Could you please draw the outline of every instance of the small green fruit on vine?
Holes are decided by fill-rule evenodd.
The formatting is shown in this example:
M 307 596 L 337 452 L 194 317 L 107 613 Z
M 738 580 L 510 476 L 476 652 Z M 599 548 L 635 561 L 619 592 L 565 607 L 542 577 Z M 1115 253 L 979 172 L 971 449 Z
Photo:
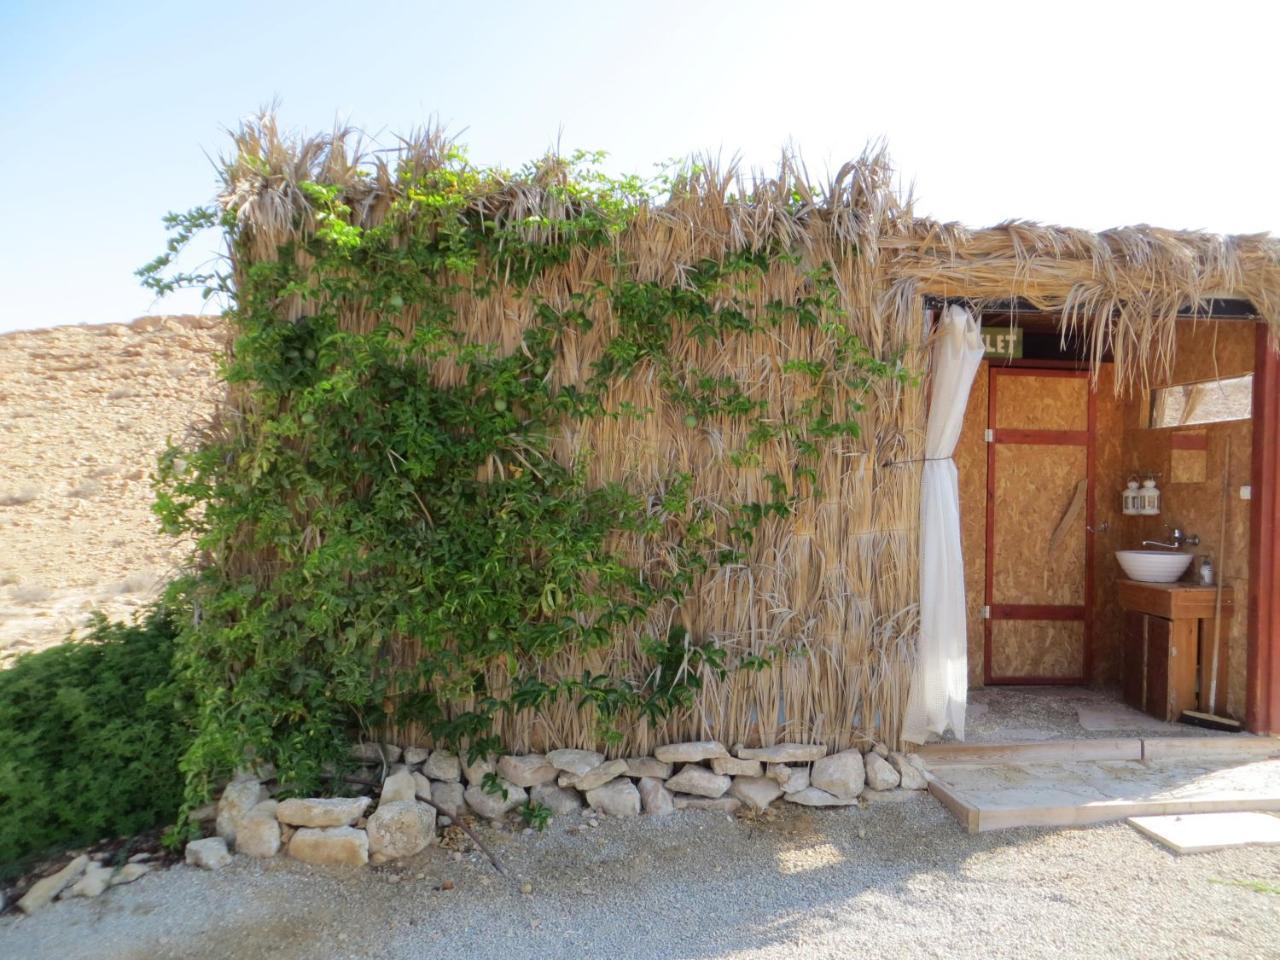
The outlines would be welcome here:
M 692 414 L 688 414 L 683 419 L 684 425 L 688 428 L 693 429 L 697 427 L 699 422 L 697 417 Z
M 493 404 L 494 410 L 500 413 L 507 411 L 507 403 L 505 399 L 499 397 L 494 399 Z

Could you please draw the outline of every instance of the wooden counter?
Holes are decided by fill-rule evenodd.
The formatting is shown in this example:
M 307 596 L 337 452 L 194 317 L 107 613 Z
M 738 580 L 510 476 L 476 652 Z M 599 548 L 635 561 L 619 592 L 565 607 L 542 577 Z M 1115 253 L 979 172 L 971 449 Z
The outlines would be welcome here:
M 1217 587 L 1180 582 L 1154 583 L 1120 579 L 1118 588 L 1120 606 L 1125 612 L 1123 687 L 1126 702 L 1168 722 L 1176 721 L 1184 710 L 1197 709 L 1224 714 L 1227 695 L 1227 622 L 1234 611 L 1234 595 L 1231 587 L 1222 587 L 1221 628 L 1216 627 Z M 1219 629 L 1217 703 L 1209 703 L 1215 629 Z

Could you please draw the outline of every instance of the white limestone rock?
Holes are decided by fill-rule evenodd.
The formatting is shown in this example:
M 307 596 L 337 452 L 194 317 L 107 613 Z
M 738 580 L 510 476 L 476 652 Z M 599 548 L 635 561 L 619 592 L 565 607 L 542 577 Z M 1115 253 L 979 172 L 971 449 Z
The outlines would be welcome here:
M 30 914 L 46 906 L 65 889 L 78 880 L 88 867 L 90 860 L 88 856 L 83 854 L 76 857 L 59 871 L 36 882 L 18 902 L 17 907 L 26 914 Z
M 672 813 L 675 808 L 672 794 L 666 787 L 663 779 L 652 777 L 644 777 L 639 780 L 638 787 L 644 813 L 648 815 L 666 815 Z
M 523 788 L 499 779 L 498 784 L 505 792 L 505 799 L 501 792 L 496 794 L 487 792 L 478 782 L 466 788 L 464 795 L 467 806 L 479 816 L 492 820 L 499 819 L 508 812 L 523 804 L 527 799 L 527 793 Z
M 735 797 L 727 796 L 712 798 L 683 795 L 678 795 L 673 799 L 676 810 L 705 810 L 733 814 L 739 811 L 742 806 L 742 801 Z
M 896 769 L 886 759 L 873 752 L 867 754 L 865 758 L 865 783 L 872 789 L 880 791 L 894 790 L 900 784 L 900 776 Z
M 583 806 L 582 798 L 575 790 L 563 788 L 551 783 L 545 783 L 533 787 L 530 791 L 530 800 L 548 808 L 554 816 L 564 816 L 578 812 Z
M 890 752 L 888 746 L 884 743 L 879 741 L 875 741 L 870 752 L 884 759 L 888 758 Z
M 528 788 L 556 781 L 558 770 L 541 754 L 532 754 L 528 755 L 506 755 L 500 759 L 497 769 L 498 775 L 517 786 Z
M 855 798 L 851 799 L 841 799 L 821 789 L 812 786 L 794 793 L 784 794 L 784 799 L 789 802 L 806 806 L 821 807 L 832 807 L 856 805 L 859 801 Z
M 813 744 L 783 743 L 768 747 L 750 748 L 739 747 L 736 752 L 739 758 L 758 760 L 767 763 L 809 763 L 823 758 L 827 752 L 825 746 Z
M 234 843 L 237 826 L 253 807 L 269 797 L 268 792 L 258 780 L 247 778 L 232 781 L 225 787 L 217 805 L 215 833 L 229 844 Z
M 89 863 L 79 879 L 66 890 L 64 896 L 94 898 L 104 892 L 110 884 L 113 871 L 111 867 L 96 863 Z
M 719 775 L 753 777 L 759 777 L 764 775 L 764 766 L 760 760 L 746 760 L 730 757 L 724 758 L 715 758 L 711 760 L 711 768 L 713 772 Z
M 810 774 L 810 782 L 813 787 L 826 792 L 841 800 L 854 800 L 861 793 L 866 781 L 865 767 L 862 754 L 857 749 L 850 749 L 828 756 L 814 762 Z
M 403 800 L 381 804 L 369 818 L 366 827 L 368 850 L 371 856 L 389 859 L 396 859 L 416 854 L 434 841 L 436 814 L 433 808 L 413 800 Z
M 783 793 L 781 786 L 775 780 L 762 776 L 736 776 L 729 790 L 729 794 L 745 803 L 749 808 L 757 812 L 764 810 Z
M 728 757 L 729 754 L 724 745 L 717 741 L 698 741 L 663 745 L 655 749 L 655 759 L 665 763 L 695 763 L 720 757 Z
M 810 783 L 809 768 L 806 766 L 794 767 L 783 764 L 769 764 L 767 768 L 767 776 L 779 783 L 784 793 L 796 793 L 809 787 Z
M 603 763 L 604 755 L 594 751 L 566 748 L 550 751 L 546 756 L 547 761 L 557 770 L 577 776 L 584 774 Z
M 660 761 L 652 757 L 638 757 L 625 759 L 627 766 L 626 775 L 634 779 L 649 778 L 664 780 L 668 779 L 673 773 L 673 764 Z
M 413 774 L 406 767 L 391 774 L 383 783 L 379 802 L 382 804 L 400 801 L 413 801 L 416 796 L 416 785 Z
M 366 831 L 347 826 L 320 828 L 303 827 L 297 830 L 289 841 L 288 852 L 291 857 L 309 864 L 328 866 L 361 866 L 367 864 L 369 859 L 368 840 Z
M 282 843 L 280 824 L 277 818 L 278 803 L 272 799 L 257 804 L 240 822 L 235 839 L 235 852 L 255 857 L 264 858 L 274 857 L 280 850 Z
M 211 837 L 187 843 L 185 850 L 185 862 L 190 865 L 206 869 L 214 870 L 219 869 L 231 862 L 231 856 L 224 838 L 220 837 Z
M 900 778 L 900 786 L 905 790 L 923 790 L 928 788 L 928 782 L 924 772 L 924 764 L 916 755 L 895 752 L 890 754 L 889 761 L 899 774 Z
M 428 759 L 423 762 L 421 769 L 423 775 L 434 781 L 443 781 L 456 782 L 461 780 L 462 774 L 462 766 L 458 756 L 446 750 L 435 750 L 430 755 Z
M 452 781 L 438 781 L 431 784 L 429 799 L 447 816 L 455 820 L 467 813 L 468 809 L 465 799 L 465 789 L 460 782 Z
M 585 793 L 601 786 L 616 778 L 626 775 L 627 763 L 622 758 L 603 762 L 585 773 L 576 777 L 569 785 Z
M 623 817 L 639 815 L 641 810 L 641 796 L 635 784 L 628 778 L 621 776 L 602 785 L 586 791 L 587 802 L 592 808 L 612 816 Z
M 277 821 L 295 827 L 322 828 L 348 826 L 355 823 L 364 813 L 372 801 L 367 797 L 347 798 L 293 798 L 281 801 L 276 809 Z
M 415 789 L 415 797 L 421 800 L 428 801 L 432 799 L 431 795 L 432 785 L 431 781 L 421 773 L 414 771 L 413 778 Z
M 714 799 L 722 796 L 729 788 L 732 782 L 730 777 L 719 775 L 696 764 L 688 764 L 666 782 L 668 789 L 674 792 L 695 795 Z
M 404 748 L 403 761 L 408 767 L 418 767 L 429 758 L 431 752 L 428 748 L 414 747 Z
M 482 784 L 485 777 L 490 773 L 496 773 L 497 759 L 493 755 L 477 757 L 474 763 L 470 762 L 464 757 L 460 759 L 462 774 L 468 784 L 474 786 L 478 786 Z

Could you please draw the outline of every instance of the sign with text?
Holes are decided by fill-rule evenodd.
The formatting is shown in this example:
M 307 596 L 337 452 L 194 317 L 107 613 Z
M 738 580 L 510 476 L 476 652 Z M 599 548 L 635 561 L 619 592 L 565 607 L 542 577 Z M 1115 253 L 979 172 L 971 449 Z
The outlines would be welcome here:
M 1020 327 L 998 326 L 996 327 L 982 327 L 981 332 L 984 348 L 984 359 L 1012 360 L 1023 358 L 1023 331 Z

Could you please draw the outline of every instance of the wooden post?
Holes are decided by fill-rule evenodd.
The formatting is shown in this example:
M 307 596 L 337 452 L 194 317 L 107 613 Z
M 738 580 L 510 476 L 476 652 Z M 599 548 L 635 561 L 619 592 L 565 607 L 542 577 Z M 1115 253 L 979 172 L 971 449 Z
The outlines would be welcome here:
M 1277 480 L 1280 473 L 1280 353 L 1271 348 L 1266 323 L 1258 323 L 1256 331 L 1255 366 L 1253 389 L 1253 425 L 1250 518 L 1251 524 L 1248 615 L 1248 636 L 1246 726 L 1253 733 L 1280 733 L 1280 562 L 1280 500 L 1277 495 Z

